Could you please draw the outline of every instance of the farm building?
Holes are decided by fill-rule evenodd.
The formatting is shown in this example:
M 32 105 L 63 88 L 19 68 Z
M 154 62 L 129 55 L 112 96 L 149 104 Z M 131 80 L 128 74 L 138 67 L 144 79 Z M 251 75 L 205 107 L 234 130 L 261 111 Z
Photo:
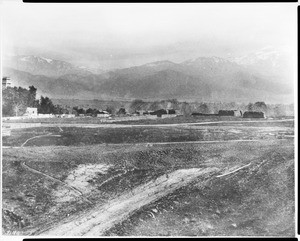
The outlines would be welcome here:
M 2 88 L 4 89 L 11 86 L 10 78 L 8 77 L 3 77 L 2 80 Z
M 157 115 L 157 117 L 161 117 L 161 116 L 169 113 L 164 109 L 159 109 L 161 110 L 157 110 L 151 113 L 153 115 Z
M 132 113 L 133 116 L 137 116 L 141 114 L 141 112 L 137 111 L 136 111 Z
M 75 117 L 75 114 L 61 114 L 60 117 L 65 118 L 71 118 Z
M 51 113 L 52 114 L 38 114 L 38 117 L 41 118 L 54 118 L 55 116 L 55 115 Z
M 265 116 L 263 112 L 253 111 L 246 111 L 245 113 L 244 111 L 243 118 L 265 118 Z
M 240 116 L 240 117 L 242 116 L 242 112 L 239 110 L 220 110 L 218 113 L 219 116 Z
M 167 114 L 176 114 L 176 111 L 173 109 L 167 109 Z
M 232 110 L 220 110 L 218 113 L 219 116 L 234 116 L 234 111 Z
M 149 111 L 142 112 L 144 116 L 145 115 L 155 115 L 153 114 L 154 112 L 155 111 L 151 111 L 147 110 Z
M 96 117 L 104 117 L 105 118 L 110 116 L 110 114 L 106 111 L 102 111 L 96 115 L 98 116 Z
M 234 110 L 234 116 L 237 116 L 242 117 L 242 115 L 243 115 L 241 110 Z
M 26 111 L 24 115 L 25 116 L 33 117 L 37 117 L 38 115 L 38 113 L 37 108 L 27 107 Z
M 195 116 L 218 116 L 218 114 L 211 114 L 201 113 L 195 112 L 190 115 Z

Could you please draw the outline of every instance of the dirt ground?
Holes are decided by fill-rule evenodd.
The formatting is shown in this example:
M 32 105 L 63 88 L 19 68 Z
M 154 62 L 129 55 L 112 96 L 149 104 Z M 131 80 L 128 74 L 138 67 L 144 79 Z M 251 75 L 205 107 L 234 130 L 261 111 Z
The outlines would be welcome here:
M 294 199 L 294 150 L 293 127 L 291 123 L 264 124 L 260 123 L 236 126 L 225 124 L 214 126 L 195 126 L 171 128 L 158 128 L 98 129 L 55 127 L 44 127 L 40 129 L 25 129 L 15 131 L 10 138 L 4 139 L 4 143 L 17 147 L 3 149 L 3 230 L 6 235 L 43 235 L 132 236 L 293 236 L 295 232 Z M 63 146 L 58 140 L 64 138 L 76 141 Z M 209 140 L 215 142 L 189 143 L 191 136 L 201 141 Z M 117 138 L 118 134 L 127 137 L 117 143 L 108 138 Z M 176 143 L 177 137 L 181 140 L 186 135 L 185 143 Z M 45 135 L 46 140 L 34 136 Z M 162 141 L 163 145 L 153 141 Z M 81 143 L 76 140 L 82 138 Z

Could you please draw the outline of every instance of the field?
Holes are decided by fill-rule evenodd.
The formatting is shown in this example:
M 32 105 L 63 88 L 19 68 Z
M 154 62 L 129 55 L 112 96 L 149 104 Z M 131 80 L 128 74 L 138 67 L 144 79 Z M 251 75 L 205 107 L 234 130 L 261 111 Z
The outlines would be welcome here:
M 151 123 L 103 125 L 95 123 L 88 127 L 82 123 L 44 123 L 39 128 L 13 129 L 10 136 L 2 137 L 3 153 L 3 230 L 5 235 L 43 235 L 92 236 L 96 235 L 115 236 L 295 236 L 294 167 L 294 121 L 263 120 L 252 122 L 228 120 L 202 125 L 199 119 L 197 121 L 173 125 L 156 122 L 157 126 Z

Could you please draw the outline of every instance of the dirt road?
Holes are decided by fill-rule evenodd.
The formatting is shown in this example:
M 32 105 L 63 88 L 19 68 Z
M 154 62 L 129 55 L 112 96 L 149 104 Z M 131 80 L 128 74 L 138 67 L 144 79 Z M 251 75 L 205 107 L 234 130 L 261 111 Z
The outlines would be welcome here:
M 184 123 L 164 124 L 132 124 L 134 125 L 128 124 L 114 124 L 116 123 L 108 124 L 80 124 L 74 123 L 68 124 L 64 123 L 50 124 L 46 124 L 42 123 L 41 127 L 58 127 L 56 126 L 65 127 L 73 127 L 94 128 L 126 128 L 131 127 L 129 128 L 136 127 L 168 127 L 185 126 L 204 125 L 213 124 L 240 123 L 259 123 L 257 122 L 263 123 L 284 122 L 292 122 L 295 120 L 293 119 L 287 119 L 283 120 L 265 120 L 253 121 L 255 120 L 247 121 L 224 121 L 204 122 Z
M 100 236 L 104 234 L 104 232 L 113 227 L 114 225 L 123 221 L 134 212 L 146 205 L 157 200 L 179 188 L 186 185 L 194 180 L 201 175 L 219 171 L 220 170 L 216 167 L 201 169 L 197 168 L 177 170 L 167 176 L 163 175 L 156 179 L 135 188 L 131 191 L 112 200 L 108 203 L 102 206 L 97 206 L 85 214 L 67 222 L 58 223 L 56 226 L 44 232 L 37 234 L 44 236 Z

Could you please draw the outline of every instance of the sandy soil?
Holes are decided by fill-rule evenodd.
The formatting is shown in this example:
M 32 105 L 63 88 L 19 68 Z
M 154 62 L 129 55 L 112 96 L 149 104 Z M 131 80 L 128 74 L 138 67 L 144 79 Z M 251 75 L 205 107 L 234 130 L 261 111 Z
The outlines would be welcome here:
M 40 235 L 45 236 L 93 236 L 103 235 L 104 232 L 118 223 L 124 220 L 135 211 L 139 209 L 143 206 L 155 201 L 181 187 L 186 185 L 194 180 L 201 175 L 220 170 L 217 168 L 207 168 L 203 169 L 195 168 L 190 169 L 183 169 L 175 171 L 168 175 L 164 175 L 143 185 L 138 186 L 131 191 L 112 200 L 107 204 L 103 206 L 97 206 L 87 213 L 68 222 L 58 224 L 54 227 L 44 232 L 40 233 Z

